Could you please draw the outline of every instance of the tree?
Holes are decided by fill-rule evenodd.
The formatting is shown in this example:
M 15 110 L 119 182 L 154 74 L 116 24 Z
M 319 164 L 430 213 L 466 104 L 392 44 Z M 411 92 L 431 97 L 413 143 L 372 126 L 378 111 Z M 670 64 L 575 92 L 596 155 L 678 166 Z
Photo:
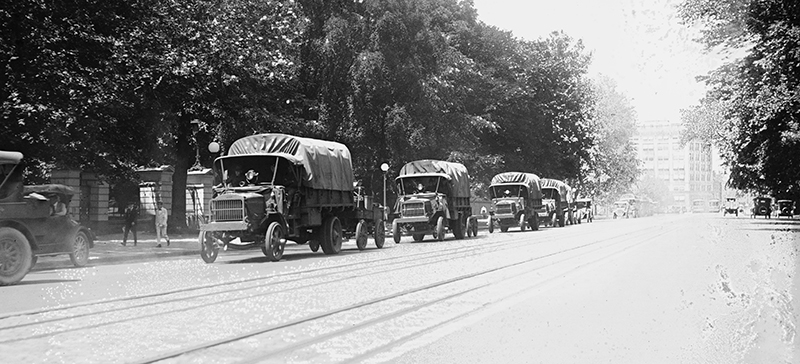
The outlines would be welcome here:
M 683 111 L 683 120 L 689 131 L 683 138 L 709 137 L 722 149 L 724 162 L 730 170 L 729 185 L 735 188 L 777 195 L 800 197 L 800 96 L 800 5 L 795 1 L 778 1 L 730 0 L 720 3 L 708 0 L 688 0 L 682 6 L 682 15 L 685 21 L 705 25 L 704 35 L 701 39 L 708 48 L 717 47 L 745 50 L 746 57 L 726 64 L 702 79 L 710 88 L 702 105 Z M 722 130 L 719 134 L 708 132 Z

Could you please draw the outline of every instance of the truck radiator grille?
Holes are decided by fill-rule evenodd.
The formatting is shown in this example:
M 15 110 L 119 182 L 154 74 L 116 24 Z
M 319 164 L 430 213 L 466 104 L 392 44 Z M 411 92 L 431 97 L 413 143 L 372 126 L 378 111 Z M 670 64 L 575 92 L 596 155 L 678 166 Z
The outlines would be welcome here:
M 221 222 L 226 221 L 244 221 L 244 215 L 243 200 L 212 200 L 213 221 L 217 221 Z
M 510 214 L 514 213 L 514 209 L 512 204 L 501 204 L 496 206 L 496 213 L 499 214 Z
M 402 217 L 410 217 L 425 216 L 425 211 L 423 203 L 407 203 L 403 205 L 402 212 Z

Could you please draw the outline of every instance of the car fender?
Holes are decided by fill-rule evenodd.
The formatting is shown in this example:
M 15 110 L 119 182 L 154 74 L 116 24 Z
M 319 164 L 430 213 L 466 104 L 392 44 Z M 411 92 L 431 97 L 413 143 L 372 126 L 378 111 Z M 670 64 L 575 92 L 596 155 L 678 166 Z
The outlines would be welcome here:
M 29 228 L 23 223 L 15 220 L 0 220 L 0 227 L 10 227 L 15 229 L 21 232 L 25 236 L 28 241 L 30 245 L 32 250 L 34 251 L 38 250 L 38 246 L 37 241 L 34 236 L 31 232 Z

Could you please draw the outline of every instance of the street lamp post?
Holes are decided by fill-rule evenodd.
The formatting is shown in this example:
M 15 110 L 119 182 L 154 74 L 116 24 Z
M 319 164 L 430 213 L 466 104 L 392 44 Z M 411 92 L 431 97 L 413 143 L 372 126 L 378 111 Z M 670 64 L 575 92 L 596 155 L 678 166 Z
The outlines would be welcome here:
M 387 195 L 386 184 L 386 178 L 387 172 L 389 169 L 389 165 L 386 163 L 382 163 L 380 167 L 383 172 L 383 196 L 384 218 L 384 222 L 388 220 L 387 205 L 387 198 L 386 193 Z

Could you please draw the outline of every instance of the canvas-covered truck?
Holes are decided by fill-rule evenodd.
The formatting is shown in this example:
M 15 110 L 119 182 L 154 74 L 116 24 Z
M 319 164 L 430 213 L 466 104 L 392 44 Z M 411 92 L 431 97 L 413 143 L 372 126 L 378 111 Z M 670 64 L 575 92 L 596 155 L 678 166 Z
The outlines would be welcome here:
M 543 195 L 543 207 L 538 210 L 539 220 L 544 222 L 552 226 L 564 227 L 571 210 L 571 205 L 569 199 L 569 186 L 562 181 L 543 177 L 540 181 Z
M 280 134 L 258 134 L 239 139 L 231 145 L 226 156 L 217 157 L 214 164 L 216 180 L 210 205 L 210 221 L 202 225 L 199 237 L 202 259 L 208 263 L 214 262 L 220 249 L 246 249 L 258 247 L 271 262 L 282 258 L 287 238 L 299 244 L 307 243 L 314 253 L 321 247 L 325 254 L 339 254 L 344 238 L 354 237 L 359 250 L 366 248 L 368 235 L 373 235 L 377 248 L 383 248 L 384 239 L 383 208 L 373 203 L 371 197 L 363 194 L 356 188 L 349 149 L 340 143 Z
M 11 151 L 0 151 L 0 285 L 8 285 L 16 283 L 23 279 L 35 264 L 39 256 L 69 255 L 71 262 L 77 267 L 84 267 L 89 261 L 89 250 L 94 244 L 94 236 L 91 230 L 74 221 L 69 214 L 69 205 L 73 196 L 78 192 L 68 186 L 56 184 L 24 186 L 22 177 L 23 171 L 21 164 L 23 157 L 22 153 Z
M 539 230 L 539 219 L 537 211 L 543 208 L 541 185 L 539 177 L 533 173 L 515 172 L 505 172 L 494 176 L 489 187 L 489 194 L 492 201 L 492 209 L 489 226 L 489 232 L 493 233 L 495 223 L 503 233 L 511 227 L 519 227 L 521 231 L 525 231 L 527 225 L 532 230 Z
M 398 197 L 395 210 L 395 217 L 392 223 L 392 232 L 395 243 L 400 243 L 402 235 L 411 235 L 415 241 L 420 241 L 428 234 L 432 234 L 436 240 L 443 240 L 447 230 L 451 231 L 457 239 L 477 235 L 477 219 L 473 217 L 470 202 L 469 176 L 466 168 L 463 164 L 436 160 L 420 160 L 407 163 L 402 167 L 396 180 L 398 191 Z

